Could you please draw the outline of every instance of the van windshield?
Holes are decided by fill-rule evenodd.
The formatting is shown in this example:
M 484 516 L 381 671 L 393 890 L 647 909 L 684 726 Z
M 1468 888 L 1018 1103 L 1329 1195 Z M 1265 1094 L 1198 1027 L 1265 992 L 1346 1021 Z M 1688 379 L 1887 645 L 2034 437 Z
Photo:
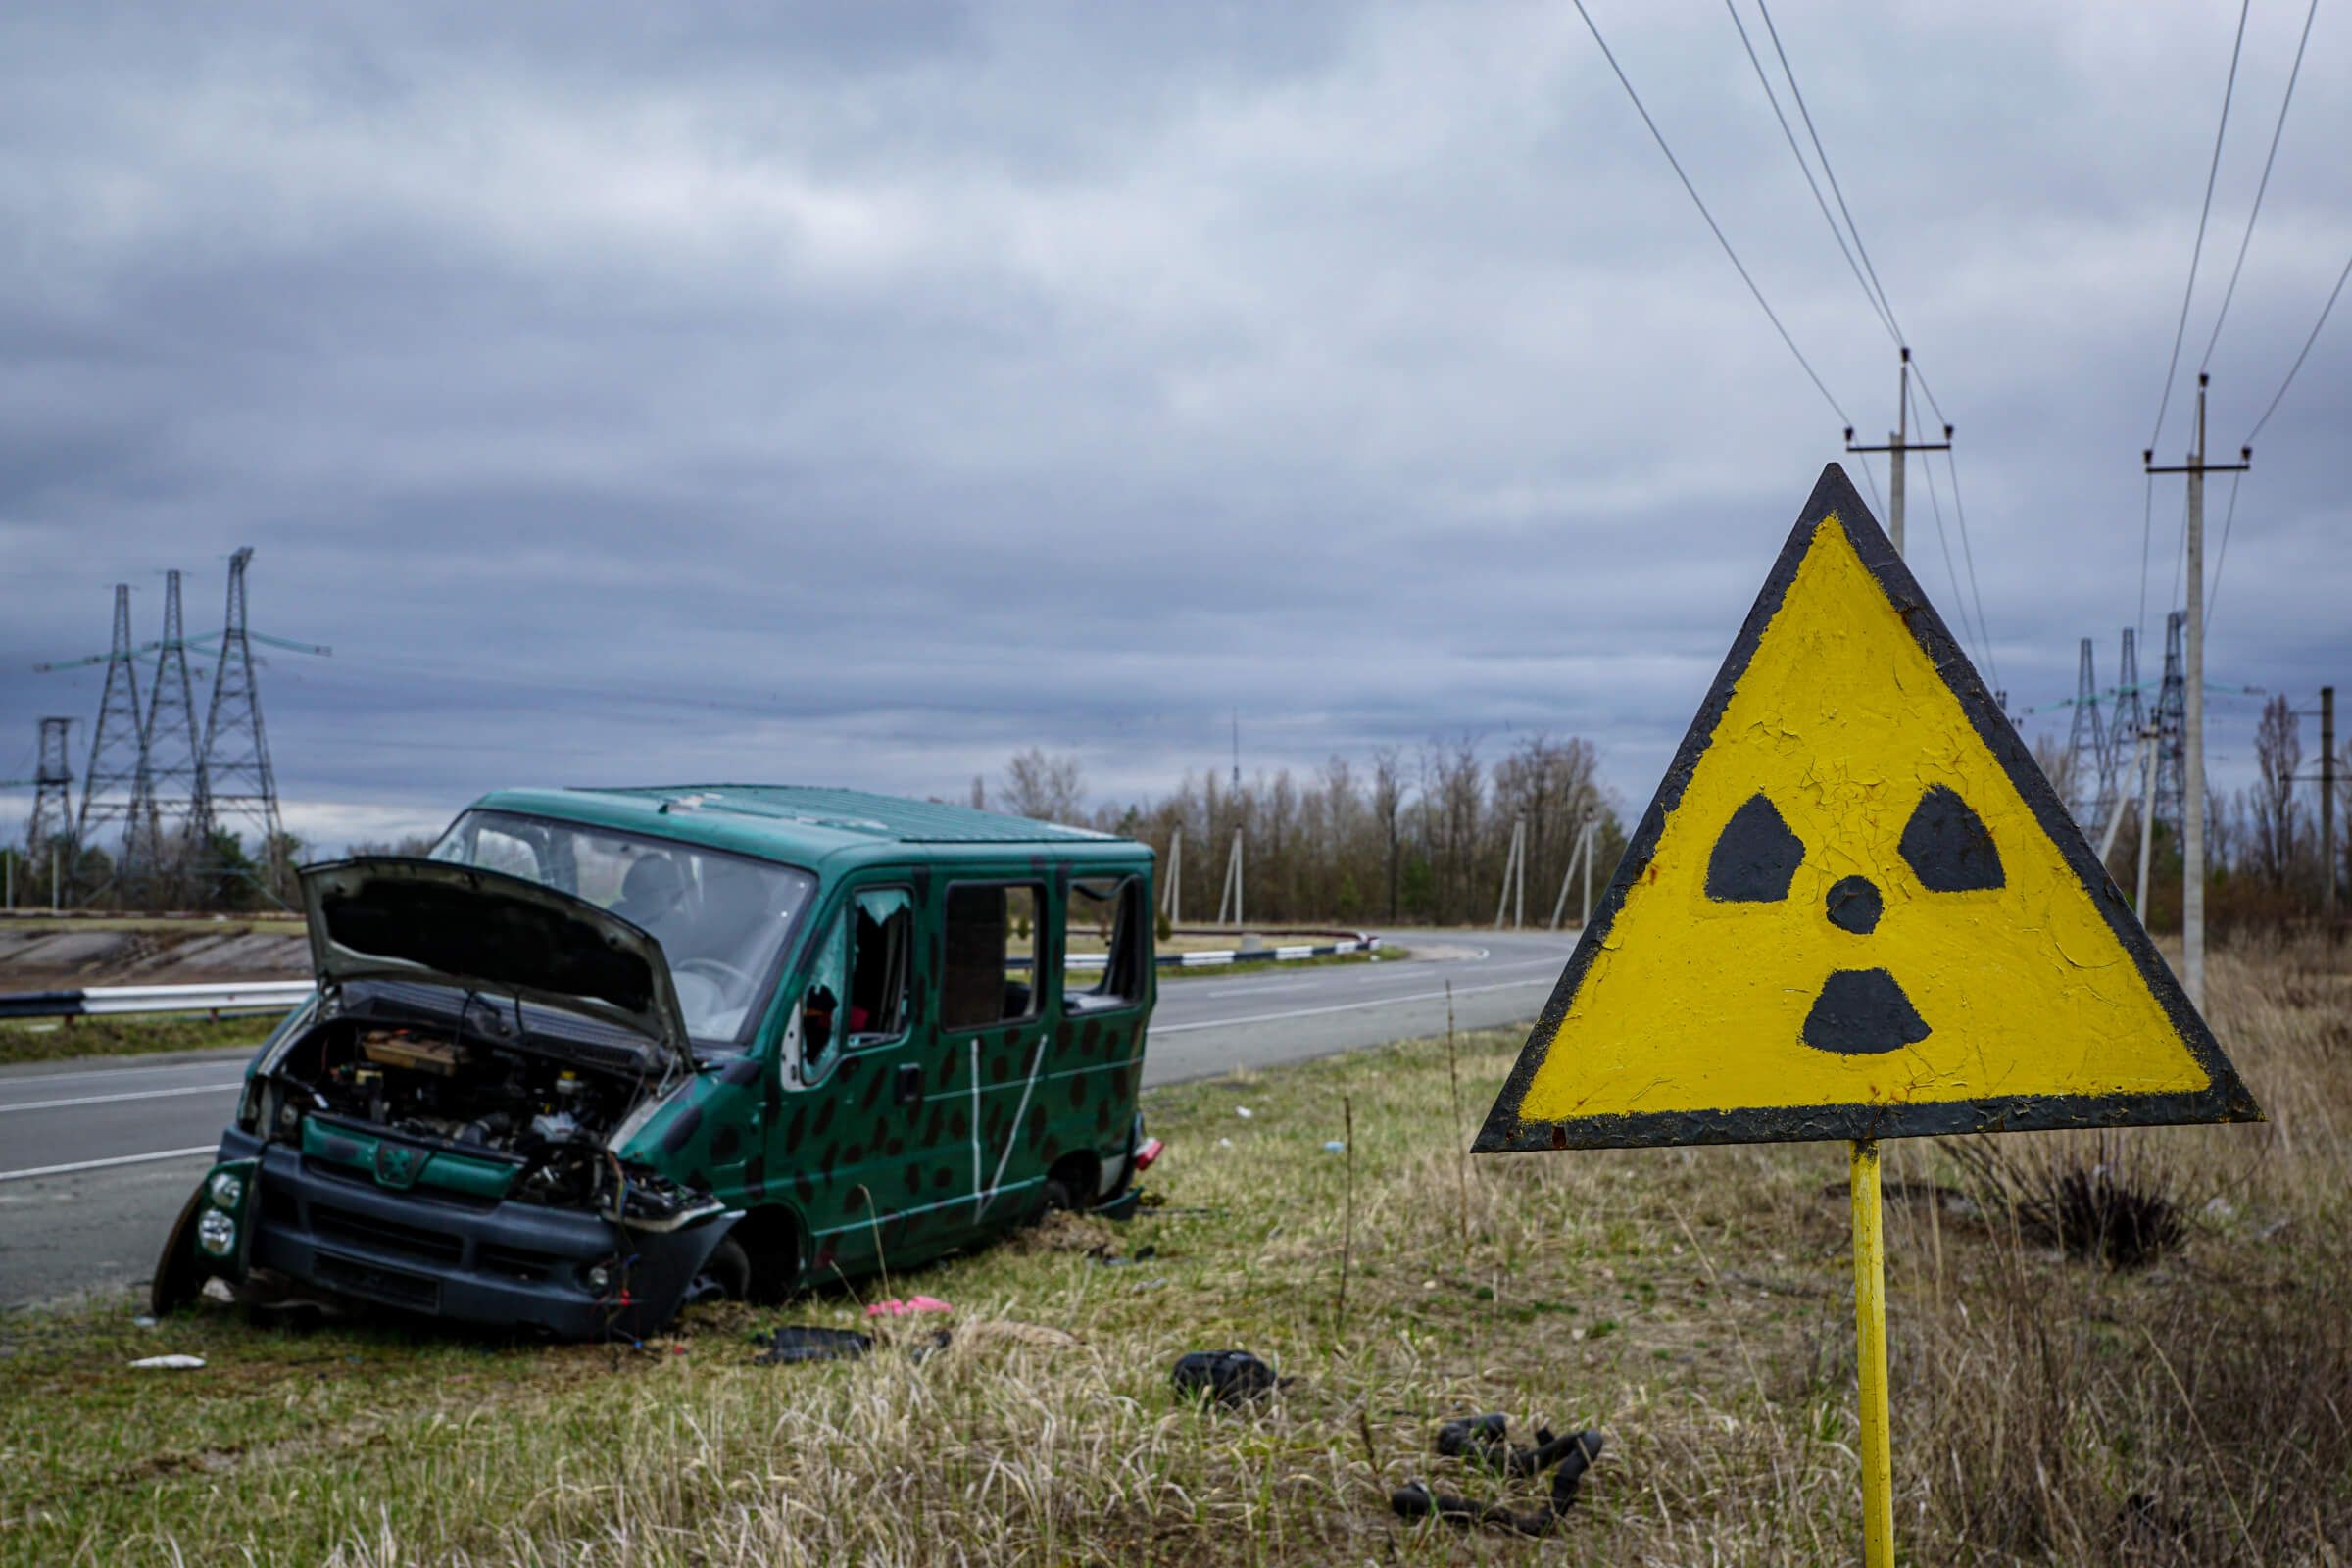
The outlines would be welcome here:
M 647 931 L 659 941 L 665 956 L 688 1033 L 698 1047 L 737 1050 L 747 1044 L 774 979 L 774 970 L 817 884 L 810 873 L 712 850 L 582 824 L 499 811 L 475 810 L 463 814 L 428 854 L 433 860 L 466 864 L 522 877 L 582 899 Z

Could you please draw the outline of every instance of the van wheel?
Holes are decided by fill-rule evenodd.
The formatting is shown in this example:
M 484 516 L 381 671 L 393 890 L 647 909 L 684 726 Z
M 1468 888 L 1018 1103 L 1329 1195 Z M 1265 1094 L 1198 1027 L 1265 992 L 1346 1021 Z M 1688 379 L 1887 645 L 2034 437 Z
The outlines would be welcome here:
M 1053 1213 L 1072 1211 L 1076 1206 L 1074 1198 L 1064 1179 L 1050 1176 L 1043 1184 L 1039 1203 L 1030 1223 L 1041 1224 Z
M 731 1236 L 722 1240 L 704 1264 L 689 1290 L 689 1299 L 742 1299 L 749 1295 L 752 1273 L 750 1257 L 740 1243 Z

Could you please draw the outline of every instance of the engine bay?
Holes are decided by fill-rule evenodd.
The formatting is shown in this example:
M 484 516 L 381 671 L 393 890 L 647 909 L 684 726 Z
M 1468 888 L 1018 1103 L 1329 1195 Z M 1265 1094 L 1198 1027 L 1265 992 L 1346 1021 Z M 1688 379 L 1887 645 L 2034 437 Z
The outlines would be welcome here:
M 676 1218 L 702 1196 L 647 1171 L 626 1169 L 608 1145 L 613 1131 L 655 1087 L 652 1083 L 545 1049 L 422 1025 L 403 1025 L 372 1018 L 338 1018 L 319 1023 L 288 1050 L 270 1076 L 278 1092 L 253 1109 L 277 1137 L 297 1137 L 305 1112 L 318 1112 L 409 1140 L 512 1164 L 518 1170 L 507 1196 L 526 1201 L 623 1212 L 631 1222 Z

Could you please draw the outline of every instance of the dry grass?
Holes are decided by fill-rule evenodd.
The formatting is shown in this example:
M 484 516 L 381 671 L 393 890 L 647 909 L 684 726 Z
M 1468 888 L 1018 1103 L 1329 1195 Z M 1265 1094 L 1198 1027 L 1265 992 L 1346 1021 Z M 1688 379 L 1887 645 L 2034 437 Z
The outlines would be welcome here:
M 1859 1560 L 1843 1152 L 1822 1146 L 1514 1156 L 1460 1164 L 1443 1043 L 1423 1043 L 1147 1097 L 1171 1154 L 1152 1185 L 1168 1205 L 1118 1231 L 1089 1222 L 887 1283 L 957 1302 L 951 1349 L 919 1358 L 898 1347 L 854 1363 L 756 1368 L 747 1335 L 773 1315 L 713 1309 L 655 1354 L 480 1345 L 376 1325 L 288 1338 L 217 1310 L 142 1332 L 116 1311 L 11 1323 L 0 1361 L 0 1552 L 25 1562 L 203 1561 L 518 1564 L 1607 1562 L 1841 1563 Z M 2184 1204 L 2187 1241 L 2147 1268 L 2113 1272 L 2039 1244 L 1942 1149 L 1915 1143 L 1888 1150 L 1897 1523 L 1907 1560 L 1926 1563 L 2342 1563 L 2352 1521 L 2352 1278 L 2345 1236 L 2352 1045 L 2346 955 L 2307 949 L 2216 959 L 2211 1001 L 2223 1038 L 2274 1120 L 2265 1127 L 2133 1132 L 2134 1156 L 2164 1165 Z M 1543 1543 L 1399 1523 L 1386 1493 L 1414 1474 L 1525 1505 L 1541 1488 L 1477 1479 L 1427 1452 L 1439 1419 L 1493 1408 L 1532 1426 L 1598 1425 L 1611 1444 L 1565 1527 Z M 1262 1350 L 1298 1381 L 1258 1411 L 1203 1411 L 1171 1397 L 1166 1372 L 1180 1351 L 1236 1345 Z M 1464 1040 L 1463 1120 L 1482 1114 L 1518 1043 L 1494 1034 Z M 1348 1161 L 1325 1151 L 1347 1096 L 1357 1132 L 1347 1322 L 1334 1317 Z M 127 1356 L 186 1348 L 213 1360 L 197 1374 L 126 1373 Z M 798 1303 L 789 1321 L 850 1323 L 859 1302 L 845 1295 Z M 2063 1162 L 2073 1138 L 2035 1139 Z

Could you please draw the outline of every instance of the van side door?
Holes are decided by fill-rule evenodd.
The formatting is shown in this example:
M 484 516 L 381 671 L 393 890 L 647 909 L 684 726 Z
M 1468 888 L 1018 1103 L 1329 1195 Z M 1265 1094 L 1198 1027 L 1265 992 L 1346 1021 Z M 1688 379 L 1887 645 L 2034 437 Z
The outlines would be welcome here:
M 904 872 L 864 872 L 851 883 L 818 930 L 800 1001 L 799 1093 L 787 1095 L 771 1134 L 768 1179 L 787 1184 L 810 1225 L 811 1280 L 859 1271 L 888 1256 L 883 1249 L 906 1210 L 923 1202 L 924 1167 L 909 1153 L 921 1074 L 914 1062 L 920 994 L 911 982 L 919 909 L 915 881 Z

